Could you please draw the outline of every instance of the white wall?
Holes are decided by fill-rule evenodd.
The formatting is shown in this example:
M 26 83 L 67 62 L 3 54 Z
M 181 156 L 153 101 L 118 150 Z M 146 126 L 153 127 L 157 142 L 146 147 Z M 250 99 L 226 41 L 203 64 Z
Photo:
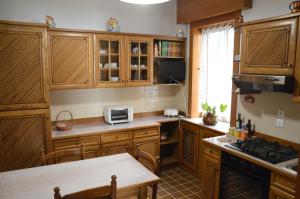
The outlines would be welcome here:
M 255 104 L 249 104 L 243 101 L 243 96 L 238 97 L 238 112 L 242 113 L 245 119 L 251 119 L 256 126 L 256 131 L 264 133 L 294 142 L 300 143 L 300 104 L 292 103 L 292 95 L 280 93 L 265 92 L 259 95 L 255 95 L 256 100 Z M 253 0 L 253 9 L 241 12 L 246 21 L 270 17 L 287 14 L 289 13 L 288 7 L 291 0 Z M 276 127 L 276 119 L 278 110 L 285 110 L 285 119 L 284 128 Z
M 119 0 L 0 0 L 0 19 L 35 22 L 45 22 L 45 16 L 48 15 L 54 17 L 57 27 L 66 28 L 88 29 L 105 30 L 105 22 L 111 17 L 115 17 L 120 23 L 122 32 L 128 32 L 152 34 L 158 34 L 175 35 L 177 29 L 176 22 L 176 0 L 161 4 L 155 5 L 137 5 L 124 3 Z
M 105 30 L 105 22 L 111 17 L 115 17 L 120 23 L 122 32 L 126 32 L 152 34 L 175 35 L 178 27 L 186 29 L 186 25 L 176 26 L 176 0 L 172 0 L 166 3 L 157 5 L 135 5 L 124 3 L 118 0 L 25 0 L 0 0 L 0 19 L 5 20 L 12 20 L 32 22 L 44 22 L 45 15 L 51 15 L 55 20 L 57 27 L 62 28 L 88 29 L 95 30 Z M 51 119 L 54 120 L 58 112 L 62 110 L 69 110 L 73 113 L 75 118 L 96 117 L 102 115 L 103 107 L 107 105 L 126 105 L 133 106 L 135 112 L 145 112 L 161 110 L 168 107 L 177 107 L 179 102 L 177 97 L 179 92 L 179 87 L 169 86 L 153 86 L 151 87 L 129 88 L 99 89 L 71 90 L 67 91 L 51 91 L 50 95 L 51 113 Z

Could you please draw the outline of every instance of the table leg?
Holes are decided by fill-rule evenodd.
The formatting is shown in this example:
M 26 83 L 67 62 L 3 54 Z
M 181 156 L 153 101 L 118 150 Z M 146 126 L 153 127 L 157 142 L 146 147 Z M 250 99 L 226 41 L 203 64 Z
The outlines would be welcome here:
M 147 199 L 147 186 L 143 187 L 139 189 L 139 193 L 138 198 L 141 199 Z

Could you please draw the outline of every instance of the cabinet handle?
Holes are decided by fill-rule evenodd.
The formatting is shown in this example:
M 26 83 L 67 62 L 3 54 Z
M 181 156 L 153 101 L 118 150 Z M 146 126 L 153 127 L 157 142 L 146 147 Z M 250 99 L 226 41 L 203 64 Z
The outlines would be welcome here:
M 289 69 L 290 68 L 293 68 L 293 64 L 288 64 Z
M 117 139 L 118 139 L 118 136 L 114 137 Z

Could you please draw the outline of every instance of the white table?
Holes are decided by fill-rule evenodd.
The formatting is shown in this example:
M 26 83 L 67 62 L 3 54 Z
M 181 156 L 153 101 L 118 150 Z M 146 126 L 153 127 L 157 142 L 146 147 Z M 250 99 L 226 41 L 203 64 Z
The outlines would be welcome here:
M 159 181 L 159 178 L 147 169 L 130 155 L 126 153 L 122 154 L 108 156 L 85 160 L 64 163 L 40 167 L 4 172 L 0 173 L 0 199 L 53 199 L 53 188 L 57 186 L 61 188 L 62 195 L 83 190 L 110 184 L 112 174 L 117 176 L 117 198 L 123 198 L 129 194 L 140 192 L 142 198 L 146 196 L 147 192 L 147 186 L 151 184 Z

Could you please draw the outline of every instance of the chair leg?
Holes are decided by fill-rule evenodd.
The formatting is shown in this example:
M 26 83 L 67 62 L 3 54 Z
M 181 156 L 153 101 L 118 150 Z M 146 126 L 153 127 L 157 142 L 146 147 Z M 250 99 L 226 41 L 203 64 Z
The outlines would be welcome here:
M 156 183 L 157 184 L 153 184 L 152 187 L 152 199 L 157 199 L 157 198 L 158 184 Z

